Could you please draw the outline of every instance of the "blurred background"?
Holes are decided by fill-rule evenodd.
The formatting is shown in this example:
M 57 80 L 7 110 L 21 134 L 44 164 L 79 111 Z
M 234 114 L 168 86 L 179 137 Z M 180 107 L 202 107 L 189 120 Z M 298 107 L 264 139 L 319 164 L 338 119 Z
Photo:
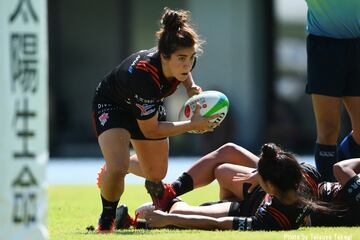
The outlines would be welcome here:
M 48 4 L 49 38 L 49 78 L 50 158 L 83 157 L 102 157 L 91 124 L 91 102 L 95 88 L 102 77 L 116 66 L 128 55 L 138 50 L 151 48 L 156 45 L 154 33 L 159 29 L 159 20 L 165 6 L 175 9 L 184 9 L 192 11 L 192 23 L 205 41 L 204 52 L 198 59 L 193 75 L 196 82 L 205 90 L 217 90 L 226 94 L 230 101 L 230 111 L 221 126 L 212 133 L 201 135 L 187 134 L 170 138 L 170 156 L 195 156 L 204 154 L 229 141 L 237 143 L 257 153 L 261 145 L 266 141 L 272 141 L 298 154 L 312 154 L 316 134 L 314 118 L 310 97 L 304 93 L 306 81 L 306 0 L 153 0 L 50 0 Z M 180 86 L 178 91 L 167 99 L 166 106 L 169 120 L 176 120 L 181 106 L 186 99 L 184 90 Z M 349 121 L 344 113 L 341 138 L 350 130 Z

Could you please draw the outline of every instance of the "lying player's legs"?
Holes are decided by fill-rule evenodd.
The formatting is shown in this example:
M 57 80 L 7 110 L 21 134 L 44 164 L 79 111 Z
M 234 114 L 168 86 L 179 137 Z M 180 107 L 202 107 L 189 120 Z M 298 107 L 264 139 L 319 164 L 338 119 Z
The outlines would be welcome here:
M 215 176 L 219 184 L 220 188 L 219 196 L 220 200 L 233 200 L 240 201 L 244 200 L 243 189 L 243 183 L 238 183 L 240 182 L 233 181 L 234 176 L 235 176 L 240 173 L 245 174 L 251 173 L 256 169 L 243 166 L 232 164 L 222 164 L 215 169 Z
M 194 189 L 208 184 L 212 182 L 215 178 L 215 170 L 219 165 L 225 163 L 229 163 L 249 167 L 256 168 L 258 160 L 258 157 L 244 148 L 235 144 L 231 143 L 227 143 L 222 146 L 214 151 L 206 155 L 193 164 L 187 172 L 193 179 L 193 183 Z
M 118 201 L 124 189 L 124 178 L 127 172 L 129 164 L 129 147 L 130 135 L 127 130 L 120 128 L 114 128 L 106 131 L 101 134 L 98 138 L 99 144 L 104 158 L 106 162 L 107 167 L 102 176 L 101 187 L 101 194 L 106 200 L 111 201 Z
M 193 206 L 189 205 L 185 202 L 181 201 L 174 203 L 169 212 L 170 213 L 174 214 L 195 215 L 200 215 L 204 216 L 215 217 L 215 218 L 227 216 L 229 215 L 230 207 L 232 203 L 231 202 L 217 203 L 212 205 L 204 206 Z

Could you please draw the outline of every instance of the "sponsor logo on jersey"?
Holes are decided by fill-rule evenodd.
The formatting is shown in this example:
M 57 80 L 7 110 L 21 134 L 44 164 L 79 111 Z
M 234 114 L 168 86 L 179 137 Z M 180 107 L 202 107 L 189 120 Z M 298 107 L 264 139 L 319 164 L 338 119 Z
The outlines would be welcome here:
M 146 116 L 152 113 L 157 110 L 153 107 L 156 105 L 152 104 L 142 104 L 142 105 L 137 103 L 135 104 L 137 108 L 139 108 L 141 112 L 141 116 Z
M 98 105 L 98 109 L 104 108 L 107 107 L 111 107 L 114 105 L 110 104 L 98 104 L 97 107 Z
M 102 126 L 104 126 L 109 118 L 109 117 L 108 113 L 104 113 L 102 114 L 101 114 L 99 118 L 98 118 Z
M 163 100 L 151 99 L 145 99 L 141 97 L 136 94 L 134 95 L 134 99 L 138 102 L 149 104 L 153 104 L 153 103 L 162 101 Z

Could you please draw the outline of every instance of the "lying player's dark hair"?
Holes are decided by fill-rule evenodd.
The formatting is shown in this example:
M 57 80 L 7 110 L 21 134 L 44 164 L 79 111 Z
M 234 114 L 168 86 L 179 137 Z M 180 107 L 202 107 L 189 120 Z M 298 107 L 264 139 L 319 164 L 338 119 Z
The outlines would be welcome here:
M 329 212 L 338 211 L 340 206 L 331 206 L 327 203 L 318 200 L 316 194 L 313 193 L 304 178 L 301 167 L 296 158 L 292 153 L 284 151 L 280 147 L 273 143 L 267 143 L 262 146 L 260 157 L 258 164 L 258 171 L 264 182 L 265 181 L 269 181 L 277 187 L 284 195 L 288 190 L 293 190 L 297 191 L 299 202 L 308 207 L 310 210 L 324 212 Z
M 170 58 L 171 54 L 181 48 L 195 47 L 196 51 L 201 52 L 201 45 L 203 42 L 198 35 L 189 22 L 190 20 L 190 12 L 183 10 L 172 10 L 166 7 L 162 16 L 160 31 L 156 32 L 156 36 L 158 39 L 158 49 L 160 53 L 162 53 L 165 58 Z

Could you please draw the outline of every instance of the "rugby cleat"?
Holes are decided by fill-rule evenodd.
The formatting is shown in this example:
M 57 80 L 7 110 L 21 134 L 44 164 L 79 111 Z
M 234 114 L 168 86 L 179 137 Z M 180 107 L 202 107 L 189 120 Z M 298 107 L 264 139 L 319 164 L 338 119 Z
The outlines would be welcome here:
M 125 205 L 120 205 L 116 210 L 115 228 L 118 230 L 121 229 L 128 229 L 132 226 L 135 226 L 136 224 L 136 217 L 135 219 L 131 217 L 128 213 L 128 207 Z
M 112 216 L 107 216 L 103 214 L 100 215 L 102 216 L 100 216 L 96 230 L 96 232 L 101 233 L 109 233 L 114 231 L 115 229 L 115 218 L 111 217 Z
M 159 209 L 163 211 L 167 211 L 169 210 L 170 202 L 176 197 L 176 193 L 172 185 L 171 184 L 153 183 L 149 181 L 148 181 L 145 186 L 152 199 L 155 209 Z M 161 188 L 158 188 L 160 184 Z
M 104 173 L 106 169 L 106 162 L 101 168 L 99 172 L 97 174 L 97 185 L 99 189 L 101 186 L 102 176 Z

